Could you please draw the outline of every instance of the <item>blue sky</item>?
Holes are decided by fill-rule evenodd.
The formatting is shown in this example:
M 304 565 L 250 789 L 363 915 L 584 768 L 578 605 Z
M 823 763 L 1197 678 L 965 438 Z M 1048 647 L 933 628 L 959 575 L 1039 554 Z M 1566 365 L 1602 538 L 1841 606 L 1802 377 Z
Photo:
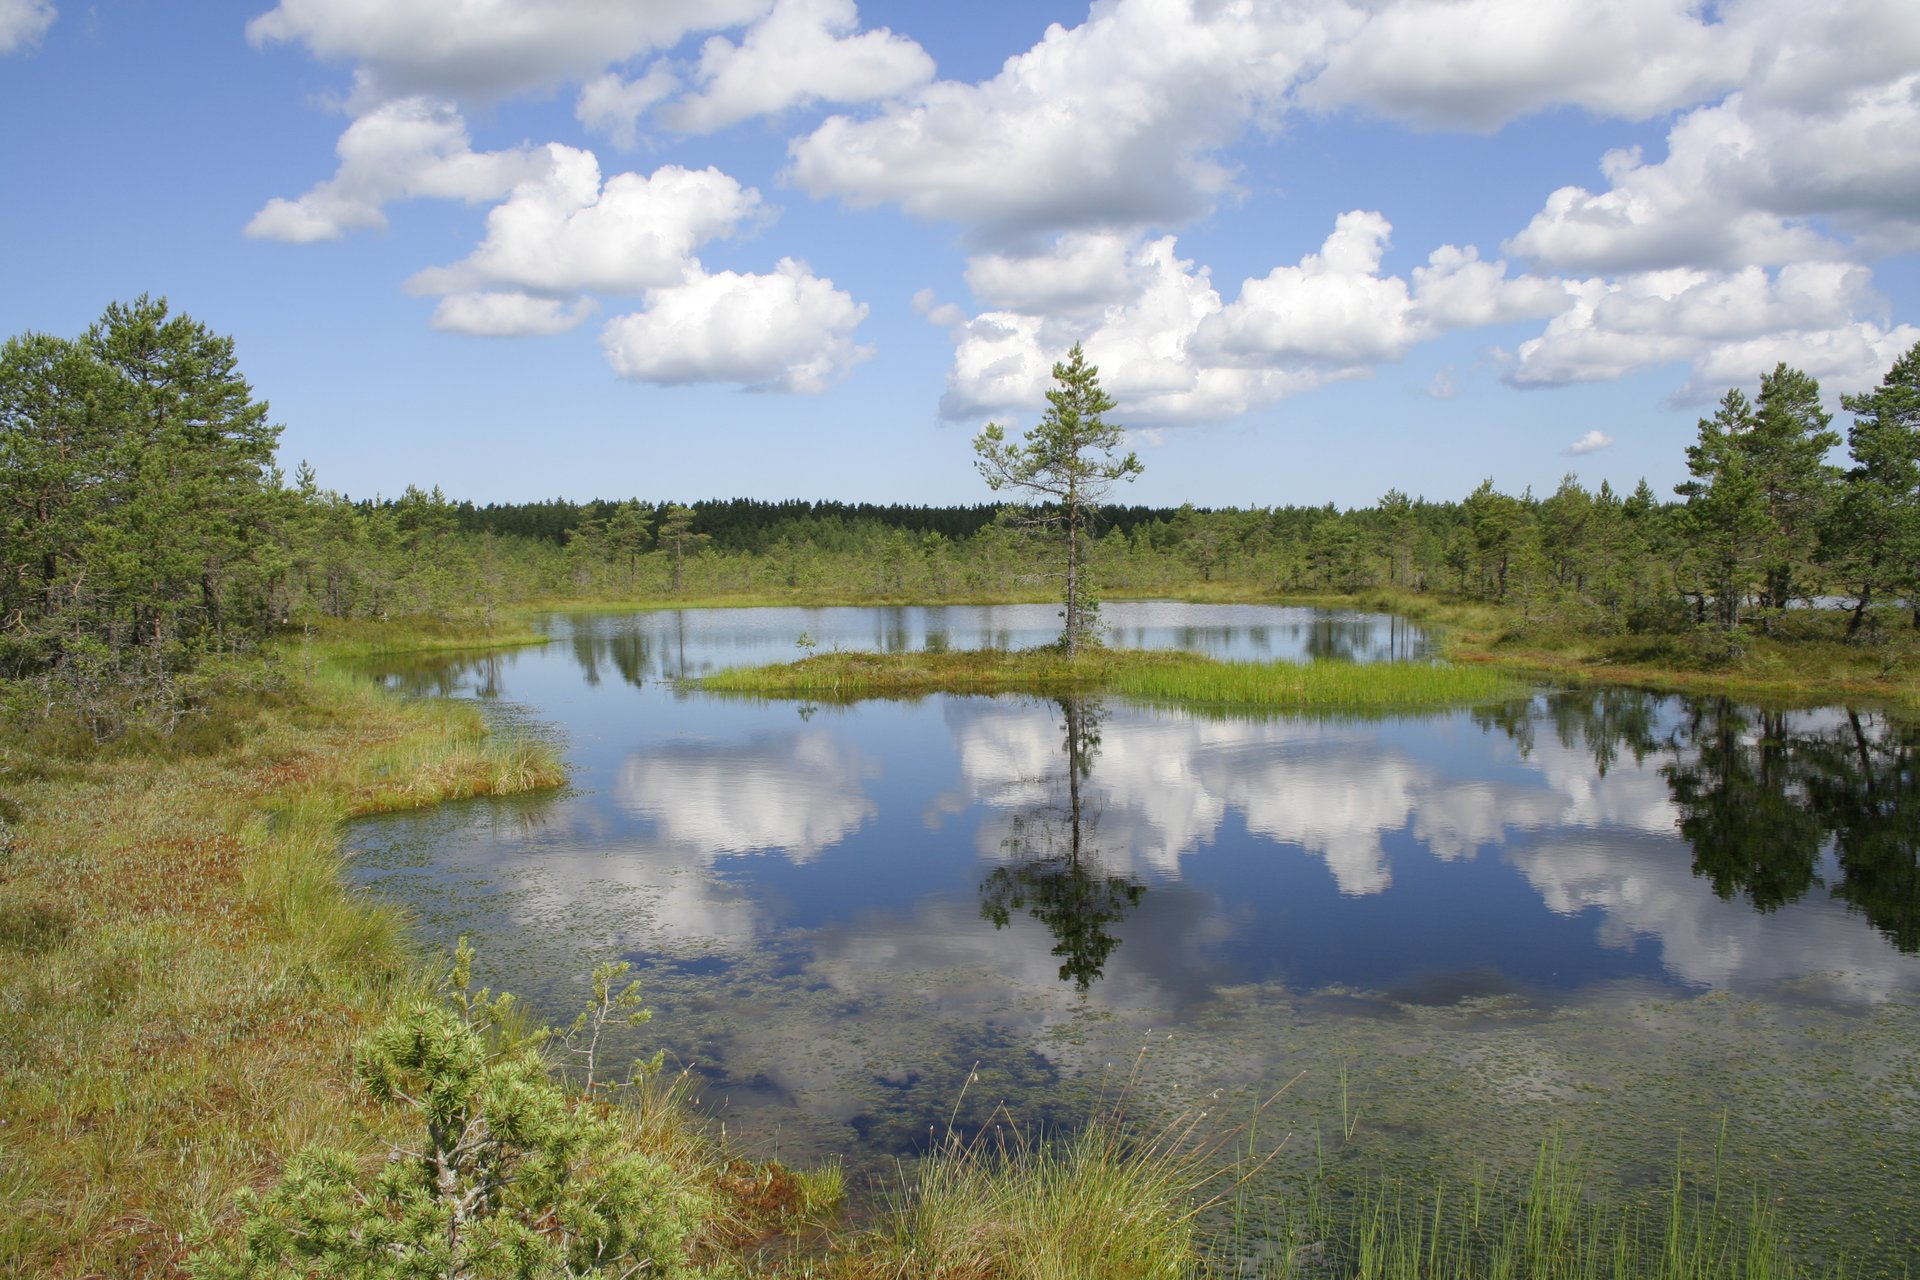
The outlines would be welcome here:
M 1 332 L 79 333 L 110 301 L 152 292 L 236 340 L 242 368 L 285 426 L 281 458 L 358 497 L 426 484 L 482 502 L 569 496 L 833 498 L 913 502 L 988 501 L 969 443 L 984 421 L 1031 425 L 1054 359 L 1085 342 L 1147 467 L 1128 500 L 1209 505 L 1366 504 L 1388 489 L 1458 499 L 1489 475 L 1505 491 L 1550 490 L 1562 474 L 1671 491 L 1698 416 L 1781 359 L 1813 372 L 1831 395 L 1869 387 L 1920 335 L 1920 25 L 1909 0 L 1104 0 L 1099 4 L 820 0 L 213 0 L 0 0 Z

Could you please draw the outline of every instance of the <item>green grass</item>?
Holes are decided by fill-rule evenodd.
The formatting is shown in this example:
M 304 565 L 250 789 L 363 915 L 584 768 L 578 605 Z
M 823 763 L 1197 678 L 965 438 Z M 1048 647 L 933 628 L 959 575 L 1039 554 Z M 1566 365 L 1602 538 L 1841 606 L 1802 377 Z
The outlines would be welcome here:
M 1281 1205 L 1242 1195 L 1234 1203 L 1229 1225 L 1212 1242 L 1210 1273 L 1290 1280 L 1324 1277 L 1384 1280 L 1802 1280 L 1844 1275 L 1841 1264 L 1811 1265 L 1797 1255 L 1763 1193 L 1723 1194 L 1719 1186 L 1690 1187 L 1676 1174 L 1661 1194 L 1637 1197 L 1595 1189 L 1554 1139 L 1546 1141 L 1531 1171 L 1516 1178 L 1493 1177 L 1415 1185 L 1384 1178 L 1337 1186 L 1322 1173 Z
M 225 1219 L 237 1189 L 270 1179 L 287 1155 L 314 1140 L 375 1151 L 384 1125 L 350 1090 L 352 1046 L 418 974 L 400 914 L 344 887 L 339 836 L 346 815 L 550 784 L 565 776 L 550 746 L 494 739 L 475 709 L 450 702 L 405 702 L 320 663 L 312 676 L 292 657 L 274 664 L 242 659 L 207 670 L 208 701 L 171 736 L 139 734 L 102 746 L 52 720 L 11 727 L 0 738 L 0 784 L 8 835 L 0 866 L 0 1276 L 173 1275 L 198 1224 Z
M 1353 711 L 1412 709 L 1488 702 L 1525 694 L 1525 685 L 1494 668 L 1439 664 L 1357 664 L 1331 661 L 1235 663 L 1185 653 L 1102 649 L 1085 653 L 1070 663 L 1057 648 L 1018 651 L 990 650 L 885 654 L 842 652 L 816 655 L 791 663 L 718 672 L 692 682 L 710 691 L 837 700 L 947 693 L 1110 693 L 1141 700 L 1207 707 Z
M 486 650 L 544 644 L 550 639 L 533 624 L 534 611 L 516 610 L 495 623 L 476 619 L 412 617 L 392 621 L 318 618 L 289 632 L 282 640 L 282 649 L 315 664 L 323 655 L 330 663 L 405 653 Z
M 1008 1124 L 965 1143 L 954 1136 L 922 1162 L 889 1209 L 883 1228 L 854 1252 L 861 1272 L 914 1280 L 972 1276 L 1024 1280 L 1071 1280 L 1091 1276 L 1120 1280 L 1178 1280 L 1193 1273 L 1198 1259 L 1196 1218 L 1221 1170 L 1209 1148 L 1195 1145 L 1190 1124 L 1140 1138 L 1116 1117 L 1107 1115 L 1072 1134 L 1045 1141 L 1026 1141 Z

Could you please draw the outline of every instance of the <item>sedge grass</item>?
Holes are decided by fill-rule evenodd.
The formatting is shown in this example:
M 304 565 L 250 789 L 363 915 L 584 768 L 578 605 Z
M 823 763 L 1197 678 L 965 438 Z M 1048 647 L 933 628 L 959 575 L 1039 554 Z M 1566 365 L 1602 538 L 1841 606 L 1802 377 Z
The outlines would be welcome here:
M 15 726 L 0 741 L 0 773 L 8 835 L 0 867 L 0 1275 L 134 1277 L 175 1274 L 193 1231 L 230 1213 L 234 1191 L 273 1177 L 287 1156 L 313 1140 L 358 1150 L 377 1145 L 383 1121 L 351 1097 L 353 1045 L 411 979 L 413 963 L 399 914 L 345 888 L 339 874 L 339 822 L 346 814 L 541 784 L 561 776 L 550 747 L 491 741 L 474 709 L 447 702 L 408 702 L 322 668 L 312 675 L 235 668 L 236 696 L 216 700 L 172 738 L 80 747 L 56 725 Z
M 1517 696 L 1526 689 L 1511 676 L 1486 667 L 1401 663 L 1357 664 L 1338 661 L 1231 663 L 1183 652 L 1098 649 L 1070 661 L 1055 647 L 1019 651 L 989 650 L 880 654 L 853 651 L 818 654 L 790 663 L 723 671 L 692 682 L 709 691 L 841 700 L 948 693 L 1111 693 L 1144 701 L 1239 708 L 1354 711 L 1419 708 L 1481 703 Z
M 1842 1265 L 1815 1266 L 1799 1258 L 1764 1195 L 1723 1195 L 1717 1184 L 1690 1187 L 1677 1171 L 1661 1195 L 1637 1197 L 1595 1190 L 1555 1138 L 1546 1140 L 1529 1172 L 1517 1180 L 1486 1177 L 1413 1185 L 1384 1177 L 1337 1184 L 1322 1171 L 1278 1209 L 1246 1195 L 1235 1198 L 1229 1226 L 1212 1243 L 1207 1272 L 1280 1280 L 1701 1280 L 1825 1280 L 1846 1274 Z
M 921 1164 L 889 1213 L 886 1230 L 873 1241 L 867 1261 L 877 1272 L 907 1279 L 987 1275 L 1008 1280 L 1061 1280 L 1097 1276 L 1126 1280 L 1174 1280 L 1191 1274 L 1197 1261 L 1195 1203 L 1201 1188 L 1219 1175 L 1206 1153 L 1196 1151 L 1179 1127 L 1144 1139 L 1134 1138 L 1116 1117 L 1096 1118 L 1073 1135 L 1049 1140 L 1026 1140 L 1009 1121 L 964 1142 L 953 1134 Z

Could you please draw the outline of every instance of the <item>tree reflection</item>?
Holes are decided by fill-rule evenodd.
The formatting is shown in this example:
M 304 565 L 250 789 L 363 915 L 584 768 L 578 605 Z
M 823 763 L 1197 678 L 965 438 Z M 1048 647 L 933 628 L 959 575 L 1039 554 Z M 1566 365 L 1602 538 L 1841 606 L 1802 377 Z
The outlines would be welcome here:
M 1897 722 L 1871 727 L 1860 713 L 1848 711 L 1845 725 L 1822 739 L 1812 755 L 1809 794 L 1817 810 L 1831 826 L 1842 877 L 1832 894 L 1859 911 L 1901 951 L 1920 952 L 1920 767 L 1920 727 Z
M 1692 849 L 1692 870 L 1726 900 L 1744 899 L 1763 913 L 1800 900 L 1819 887 L 1857 912 L 1902 951 L 1920 953 L 1920 727 L 1849 708 L 1834 718 L 1746 707 L 1726 699 L 1671 700 L 1645 691 L 1615 690 L 1550 695 L 1544 716 L 1511 707 L 1478 715 L 1481 725 L 1506 732 L 1528 753 L 1539 723 L 1551 723 L 1564 746 L 1587 748 L 1602 776 L 1625 754 L 1638 761 L 1664 756 L 1660 769 L 1679 814 L 1675 825 Z M 1830 886 L 1821 874 L 1821 857 L 1830 849 L 1839 872 Z
M 1044 925 L 1057 942 L 1051 953 L 1060 958 L 1059 977 L 1084 993 L 1103 973 L 1105 963 L 1121 940 L 1110 930 L 1141 902 L 1146 886 L 1129 878 L 1106 873 L 1092 840 L 1100 814 L 1084 797 L 1099 746 L 1104 709 L 1097 701 L 1067 698 L 1059 702 L 1064 718 L 1064 796 L 1057 788 L 1047 803 L 1015 816 L 1003 846 L 1012 860 L 988 874 L 981 887 L 981 916 L 1003 929 L 1016 911 L 1024 911 Z
M 1723 698 L 1694 701 L 1685 723 L 1674 735 L 1674 759 L 1661 768 L 1680 813 L 1676 824 L 1693 849 L 1693 874 L 1706 879 L 1723 900 L 1743 895 L 1764 913 L 1801 899 L 1818 881 L 1816 865 L 1826 836 L 1825 824 L 1809 803 L 1804 745 L 1791 731 L 1785 714 L 1741 707 Z
M 599 634 L 581 627 L 573 633 L 569 646 L 588 686 L 598 686 L 602 678 L 601 664 L 609 664 L 628 685 L 640 687 L 652 672 L 654 656 L 651 638 L 636 630 L 622 630 L 611 635 Z

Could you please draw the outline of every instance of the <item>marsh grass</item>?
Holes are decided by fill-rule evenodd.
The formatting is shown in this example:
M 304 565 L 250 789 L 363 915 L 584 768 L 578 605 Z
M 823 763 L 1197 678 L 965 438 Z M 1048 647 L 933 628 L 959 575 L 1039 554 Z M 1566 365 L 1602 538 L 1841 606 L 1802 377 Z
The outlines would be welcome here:
M 1007 1118 L 966 1142 L 953 1134 L 920 1164 L 890 1207 L 884 1231 L 872 1241 L 867 1261 L 878 1273 L 903 1277 L 993 1276 L 1014 1280 L 1053 1280 L 1097 1276 L 1128 1280 L 1184 1277 L 1192 1272 L 1197 1257 L 1195 1217 L 1206 1186 L 1220 1178 L 1220 1167 L 1182 1125 L 1145 1137 L 1134 1136 L 1117 1116 L 1097 1118 L 1070 1136 L 1029 1139 Z
M 337 662 L 406 653 L 490 650 L 548 643 L 549 637 L 537 628 L 532 611 L 518 610 L 493 622 L 472 618 L 419 616 L 390 620 L 316 618 L 286 633 L 281 644 L 284 649 Z
M 1690 1187 L 1677 1172 L 1661 1195 L 1636 1197 L 1594 1189 L 1557 1139 L 1546 1140 L 1529 1172 L 1515 1180 L 1492 1176 L 1419 1185 L 1385 1178 L 1338 1184 L 1323 1172 L 1281 1206 L 1245 1195 L 1235 1198 L 1228 1226 L 1214 1240 L 1206 1272 L 1278 1280 L 1730 1280 L 1803 1280 L 1844 1275 L 1842 1266 L 1813 1267 L 1798 1258 L 1763 1193 L 1723 1194 L 1717 1182 Z
M 1401 709 L 1482 703 L 1522 695 L 1526 687 L 1511 676 L 1491 668 L 1409 663 L 1356 664 L 1333 661 L 1240 663 L 1180 652 L 1098 649 L 1070 661 L 1055 647 L 1024 650 L 984 650 L 882 654 L 854 652 L 819 653 L 792 663 L 724 671 L 690 682 L 708 691 L 845 700 L 873 697 L 909 697 L 937 693 L 1111 693 L 1146 701 L 1205 706 L 1314 710 Z
M 0 742 L 0 779 L 9 836 L 0 863 L 0 1276 L 135 1276 L 172 1274 L 199 1224 L 224 1220 L 238 1187 L 264 1184 L 292 1152 L 315 1140 L 359 1150 L 381 1137 L 383 1120 L 350 1096 L 352 1050 L 363 1032 L 415 979 L 401 915 L 345 888 L 340 876 L 339 821 L 353 813 L 546 784 L 563 776 L 551 748 L 490 739 L 475 709 L 445 702 L 406 703 L 322 666 L 312 676 L 252 658 L 228 671 L 199 714 L 172 737 L 77 742 L 54 722 L 15 726 Z

